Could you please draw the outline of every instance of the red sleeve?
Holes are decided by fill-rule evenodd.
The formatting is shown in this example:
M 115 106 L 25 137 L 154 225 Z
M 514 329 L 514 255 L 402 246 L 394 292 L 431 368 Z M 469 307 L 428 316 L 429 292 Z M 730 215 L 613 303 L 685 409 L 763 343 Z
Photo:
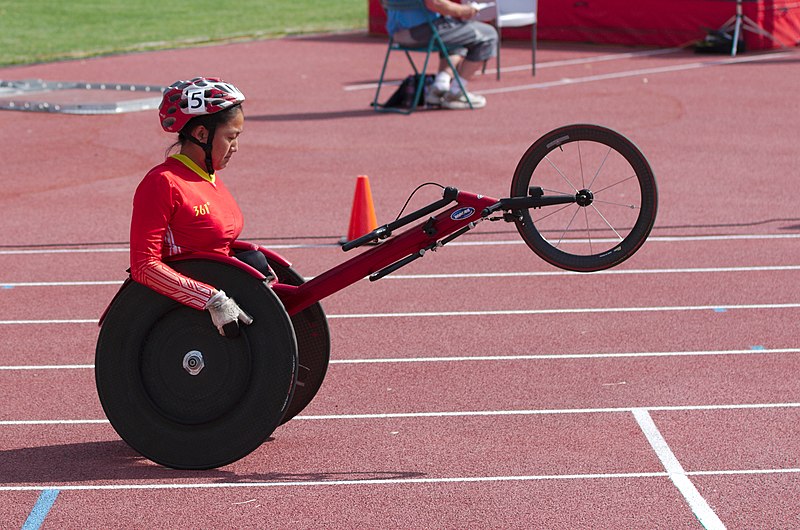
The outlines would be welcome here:
M 130 234 L 130 253 L 131 275 L 134 280 L 176 301 L 191 307 L 202 310 L 215 291 L 212 286 L 192 279 L 179 273 L 164 263 L 162 258 L 165 241 L 169 240 L 169 225 L 174 211 L 180 203 L 181 197 L 165 175 L 157 172 L 151 172 L 145 177 L 136 190 L 133 201 L 133 209 Z

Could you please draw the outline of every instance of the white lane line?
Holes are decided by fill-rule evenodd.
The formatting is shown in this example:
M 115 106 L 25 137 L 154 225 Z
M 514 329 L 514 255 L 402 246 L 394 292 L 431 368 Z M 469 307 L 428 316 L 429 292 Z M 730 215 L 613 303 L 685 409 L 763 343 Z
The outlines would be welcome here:
M 645 407 L 562 409 L 503 410 L 485 411 L 420 412 L 416 413 L 387 413 L 365 414 L 335 415 L 313 415 L 297 416 L 291 420 L 350 420 L 375 419 L 426 418 L 470 417 L 493 416 L 525 416 L 579 414 L 630 413 L 636 408 L 653 411 L 695 411 L 718 410 L 741 410 L 787 408 L 800 408 L 800 403 L 774 403 L 772 404 L 752 404 L 659 406 Z
M 94 369 L 94 364 L 77 364 L 75 365 L 30 365 L 8 366 L 0 366 L 0 371 L 25 370 L 60 370 L 83 369 Z
M 760 469 L 738 470 L 718 470 L 696 471 L 687 472 L 686 474 L 690 476 L 719 476 L 742 475 L 776 474 L 789 473 L 800 473 L 800 468 L 784 468 L 780 469 Z
M 373 479 L 288 481 L 258 482 L 204 482 L 177 484 L 102 484 L 92 485 L 62 484 L 42 486 L 0 486 L 0 491 L 38 491 L 56 489 L 63 491 L 135 490 L 219 489 L 236 488 L 300 487 L 333 486 L 353 486 L 387 484 L 443 484 L 481 482 L 529 482 L 541 480 L 593 480 L 647 478 L 666 478 L 669 474 L 662 472 L 620 473 L 591 473 L 556 475 L 531 475 L 476 477 L 448 477 Z M 730 470 L 690 472 L 686 475 L 742 475 L 757 474 L 800 473 L 800 469 L 794 468 L 785 469 Z
M 476 90 L 475 94 L 496 94 L 557 87 L 594 82 L 669 73 L 733 64 L 769 60 L 792 55 L 794 52 L 782 52 L 778 53 L 746 57 L 741 57 L 709 61 L 684 63 L 665 66 L 630 70 L 572 78 L 564 78 L 548 82 L 544 82 L 481 90 Z
M 673 236 L 649 236 L 646 242 L 682 242 L 715 241 L 765 240 L 788 239 L 795 239 L 800 238 L 800 234 L 731 234 L 727 235 Z M 59 248 L 37 249 L 10 249 L 0 250 L 0 255 L 56 254 L 81 253 L 129 253 L 128 247 L 98 249 L 94 248 Z M 524 241 L 517 239 L 512 240 L 460 241 L 449 242 L 446 247 L 469 246 L 506 245 L 525 245 Z M 329 243 L 327 244 L 264 244 L 270 249 L 305 249 L 328 248 L 340 248 L 340 243 Z M 578 243 L 586 244 L 589 240 L 579 239 L 573 240 L 563 240 L 562 244 Z M 592 243 L 609 242 L 616 242 L 616 239 L 593 239 Z
M 84 491 L 91 490 L 147 490 L 192 489 L 290 487 L 396 484 L 419 484 L 522 481 L 555 480 L 625 479 L 636 478 L 659 478 L 669 476 L 664 472 L 633 472 L 629 473 L 612 473 L 514 476 L 402 478 L 392 479 L 371 479 L 296 481 L 213 483 L 152 484 L 61 485 L 33 486 L 0 486 L 0 491 L 38 491 L 56 488 L 60 490 Z M 713 475 L 781 473 L 800 473 L 800 469 L 791 468 L 789 469 L 743 470 L 730 470 L 689 472 L 688 475 Z
M 391 413 L 338 414 L 334 415 L 302 415 L 296 416 L 291 420 L 322 421 L 357 420 L 435 418 L 489 417 L 554 415 L 581 414 L 613 414 L 624 413 L 629 414 L 633 411 L 638 409 L 650 411 L 665 411 L 669 412 L 682 411 L 747 410 L 772 409 L 791 409 L 800 408 L 800 403 L 779 403 L 735 404 L 655 406 L 645 407 L 610 407 L 563 409 L 498 410 L 476 411 L 403 412 Z M 109 420 L 101 419 L 73 419 L 71 420 L 0 420 L 0 426 L 54 425 L 106 424 Z
M 542 62 L 536 64 L 537 69 L 579 65 L 594 63 L 606 62 L 615 60 L 663 55 L 684 51 L 684 48 L 665 48 L 663 49 L 648 50 L 637 52 L 629 52 L 563 60 Z M 510 66 L 501 68 L 501 73 L 505 72 L 522 71 L 531 71 L 532 64 L 521 64 L 523 65 Z M 487 68 L 485 72 L 488 75 L 497 73 L 497 69 Z
M 93 324 L 97 326 L 99 319 L 100 318 L 82 319 L 53 319 L 31 320 L 0 320 L 0 325 L 54 325 L 77 324 Z
M 65 484 L 54 484 L 35 486 L 0 486 L 0 491 L 38 491 L 56 489 L 63 491 L 138 490 L 224 489 L 243 488 L 339 486 L 360 485 L 423 484 L 475 483 L 496 482 L 518 482 L 568 480 L 630 479 L 645 478 L 664 478 L 669 476 L 666 472 L 631 472 L 629 473 L 607 473 L 585 474 L 497 476 L 449 477 L 361 479 L 341 480 L 328 480 L 253 482 L 242 481 L 238 482 L 186 483 L 130 483 L 87 485 Z M 709 476 L 734 474 L 787 473 L 800 473 L 800 469 L 745 470 L 705 471 L 701 473 Z M 691 472 L 687 475 L 701 474 Z
M 110 422 L 106 419 L 75 419 L 71 420 L 4 420 L 0 421 L 0 426 L 32 426 L 41 425 L 45 426 L 50 425 L 82 425 L 105 424 Z
M 536 64 L 537 69 L 544 69 L 596 63 L 635 58 L 669 54 L 679 52 L 683 50 L 682 48 L 663 48 L 665 49 L 649 50 L 592 56 L 565 60 L 541 62 Z M 346 92 L 373 89 L 377 89 L 378 83 L 376 82 L 347 85 L 342 89 Z M 526 71 L 530 71 L 532 64 L 523 64 L 514 66 L 501 68 L 501 72 Z M 392 81 L 384 81 L 384 85 L 400 85 L 400 80 L 394 80 Z M 496 74 L 496 68 L 489 68 L 483 74 L 490 75 Z
M 666 473 L 662 472 L 648 473 L 623 473 L 551 475 L 508 476 L 408 478 L 374 479 L 326 480 L 256 482 L 212 483 L 131 484 L 80 485 L 18 486 L 0 486 L 0 491 L 38 491 L 57 488 L 61 491 L 122 490 L 148 490 L 193 489 L 250 488 L 281 487 L 341 486 L 354 485 L 420 484 L 465 483 L 556 480 L 635 478 L 665 477 Z
M 347 314 L 328 314 L 327 319 L 359 319 L 382 318 L 459 317 L 488 316 L 552 315 L 583 314 L 624 313 L 667 312 L 692 311 L 704 311 L 725 312 L 731 310 L 800 309 L 800 303 L 779 303 L 777 304 L 751 304 L 729 305 L 724 304 L 689 306 L 653 306 L 631 307 L 597 308 L 573 308 L 551 309 L 465 311 L 423 312 L 373 313 Z M 97 324 L 98 319 L 53 319 L 31 320 L 0 320 L 0 325 L 30 325 Z
M 586 314 L 613 313 L 671 312 L 682 311 L 709 311 L 722 312 L 730 310 L 800 309 L 800 303 L 782 303 L 780 304 L 705 305 L 691 306 L 658 306 L 599 308 L 532 309 L 528 310 L 497 310 L 475 311 L 423 312 L 377 313 L 351 314 L 328 315 L 328 319 L 348 319 L 426 317 L 457 317 L 480 316 L 545 315 Z
M 765 354 L 794 353 L 800 353 L 800 348 L 778 348 L 774 349 L 752 349 L 730 350 L 651 352 L 617 352 L 590 354 L 552 354 L 518 355 L 468 356 L 405 358 L 379 358 L 330 360 L 330 364 L 365 364 L 388 363 L 417 363 L 440 362 L 468 362 L 536 360 L 602 359 L 666 357 L 719 356 Z
M 116 247 L 112 248 L 52 248 L 30 249 L 12 249 L 0 250 L 0 255 L 24 255 L 47 254 L 74 254 L 101 253 L 129 253 L 129 247 Z M 315 248 L 333 248 L 342 246 L 338 243 L 330 243 L 328 244 L 283 244 L 267 245 L 271 249 L 292 249 Z
M 800 265 L 782 265 L 768 266 L 741 266 L 719 267 L 675 268 L 640 269 L 609 269 L 588 273 L 583 273 L 563 270 L 551 271 L 496 272 L 427 274 L 405 275 L 396 274 L 387 276 L 386 279 L 445 279 L 478 278 L 530 277 L 617 275 L 679 274 L 688 274 L 697 273 L 706 274 L 740 272 L 772 272 L 795 271 L 800 270 Z
M 647 410 L 638 408 L 632 410 L 636 420 L 659 459 L 667 472 L 670 479 L 686 500 L 700 523 L 707 529 L 725 529 L 724 525 L 687 476 L 685 471 L 655 424 Z
M 389 358 L 335 359 L 329 361 L 330 365 L 385 364 L 456 362 L 497 362 L 539 360 L 561 360 L 582 359 L 586 360 L 632 358 L 673 357 L 715 356 L 784 354 L 791 353 L 800 353 L 800 348 L 776 348 L 770 349 L 711 350 L 703 351 L 641 352 L 617 352 L 590 354 L 546 354 L 524 355 L 463 356 L 441 357 Z M 94 369 L 94 364 L 76 364 L 74 365 L 14 365 L 0 366 L 0 371 L 31 370 L 58 370 L 81 369 Z
M 59 248 L 37 249 L 18 249 L 0 250 L 0 255 L 20 255 L 43 254 L 70 254 L 75 253 L 79 254 L 86 253 L 112 253 L 129 252 L 129 250 L 126 246 L 125 248 Z
M 588 273 L 583 273 L 563 270 L 549 271 L 488 272 L 464 273 L 411 274 L 409 275 L 395 274 L 387 276 L 386 279 L 403 280 L 436 279 L 502 278 L 515 277 L 551 277 L 601 275 L 642 275 L 675 274 L 706 274 L 752 272 L 783 272 L 800 270 L 800 265 L 766 265 L 762 266 L 697 267 L 693 268 L 623 269 L 610 269 Z M 123 280 L 99 280 L 97 281 L 6 282 L 0 282 L 0 288 L 41 287 L 96 286 L 109 285 L 121 285 Z

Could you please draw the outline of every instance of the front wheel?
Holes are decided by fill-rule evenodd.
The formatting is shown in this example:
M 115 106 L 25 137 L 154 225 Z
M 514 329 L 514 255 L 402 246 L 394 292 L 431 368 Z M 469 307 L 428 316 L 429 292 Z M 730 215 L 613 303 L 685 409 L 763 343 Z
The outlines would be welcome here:
M 526 244 L 542 259 L 562 269 L 583 272 L 603 270 L 617 265 L 631 256 L 642 246 L 654 225 L 657 208 L 657 191 L 653 172 L 646 158 L 630 140 L 615 131 L 596 125 L 579 124 L 561 127 L 544 135 L 529 148 L 518 163 L 511 186 L 511 197 L 526 197 L 531 187 L 541 188 L 545 197 L 565 195 L 576 199 L 567 204 L 515 211 L 515 225 Z

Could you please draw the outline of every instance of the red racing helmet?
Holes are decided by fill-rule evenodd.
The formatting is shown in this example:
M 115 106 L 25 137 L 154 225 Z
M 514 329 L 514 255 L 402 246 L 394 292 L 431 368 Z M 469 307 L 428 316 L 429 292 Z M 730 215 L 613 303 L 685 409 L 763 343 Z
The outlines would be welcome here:
M 242 103 L 246 98 L 234 85 L 225 82 L 218 78 L 197 77 L 187 81 L 177 81 L 171 85 L 164 91 L 159 109 L 159 116 L 161 127 L 168 132 L 179 132 L 191 118 L 199 115 L 212 114 Z

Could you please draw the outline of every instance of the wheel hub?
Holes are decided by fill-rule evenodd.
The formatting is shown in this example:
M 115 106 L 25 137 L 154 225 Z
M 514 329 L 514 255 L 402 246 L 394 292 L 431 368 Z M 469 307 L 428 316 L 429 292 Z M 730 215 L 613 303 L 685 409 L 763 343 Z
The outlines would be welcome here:
M 576 195 L 576 203 L 582 207 L 586 207 L 592 204 L 593 200 L 593 194 L 589 189 L 584 189 L 579 191 Z
M 183 359 L 183 367 L 190 375 L 195 376 L 201 372 L 205 366 L 204 360 L 201 351 L 193 350 L 186 353 Z

